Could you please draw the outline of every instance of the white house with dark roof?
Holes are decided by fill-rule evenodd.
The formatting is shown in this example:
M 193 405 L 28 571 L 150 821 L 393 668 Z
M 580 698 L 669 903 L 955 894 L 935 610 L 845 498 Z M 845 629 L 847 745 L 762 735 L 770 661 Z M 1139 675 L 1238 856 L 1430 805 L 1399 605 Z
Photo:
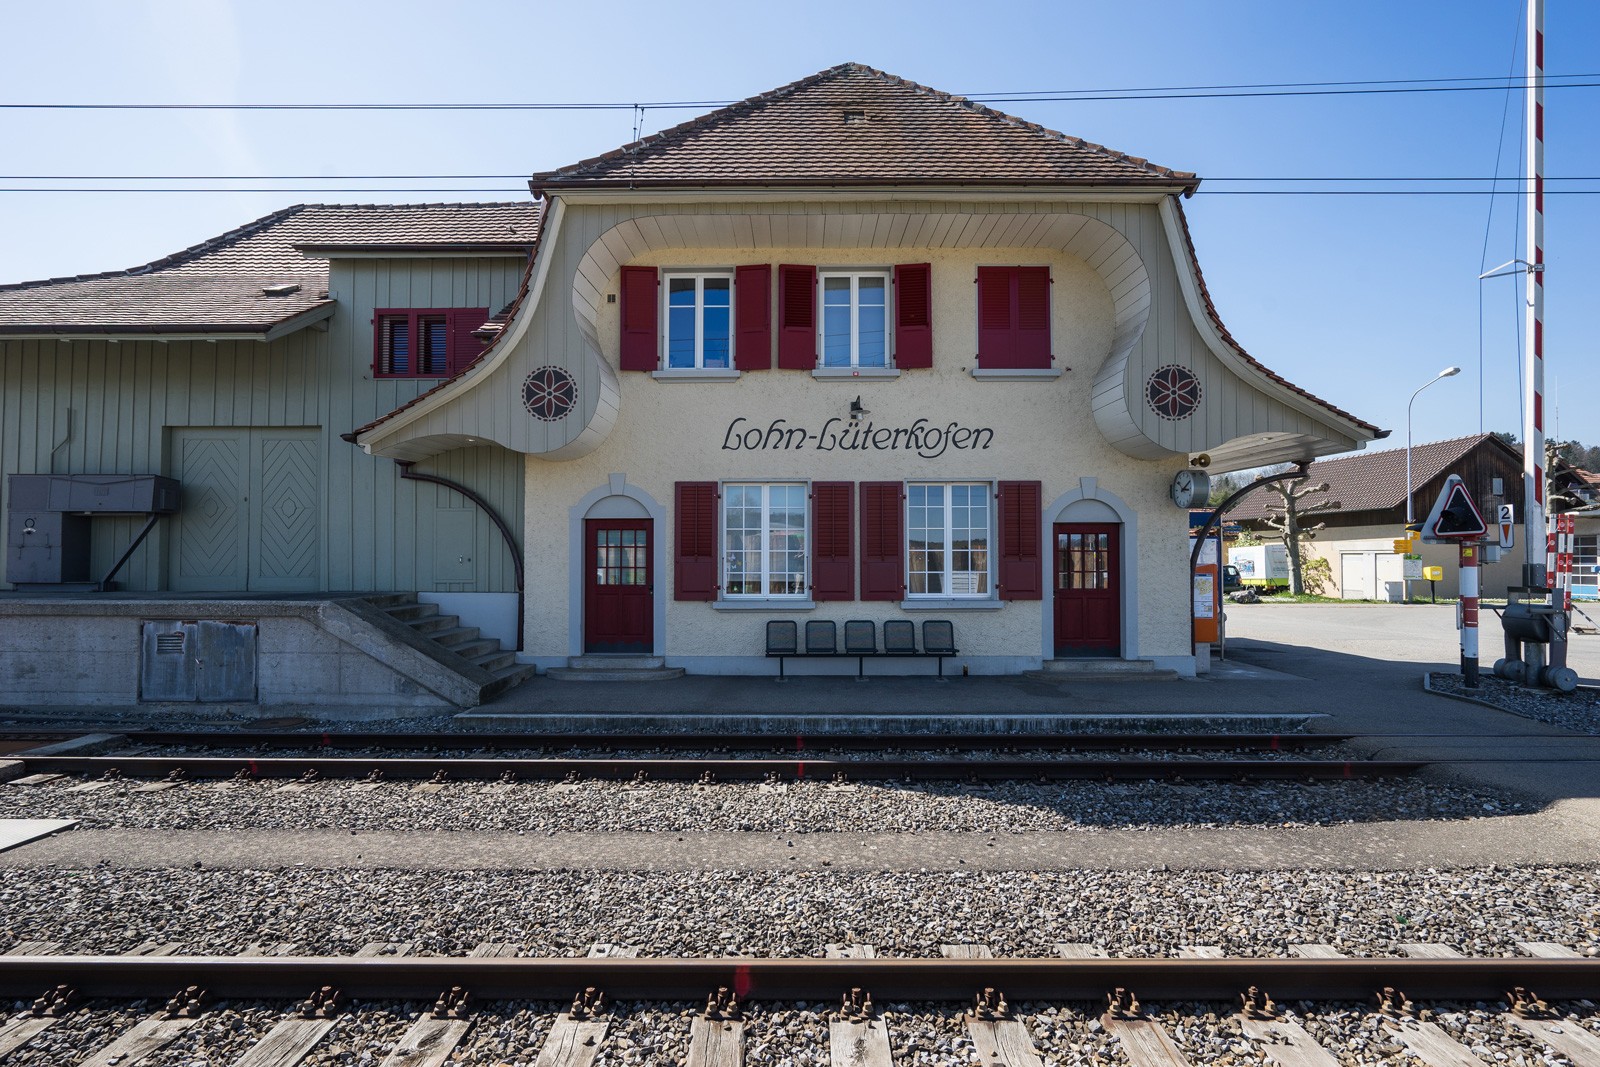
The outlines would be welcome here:
M 262 321 L 258 338 L 204 336 L 234 310 L 177 337 L 167 289 L 144 290 L 136 326 L 103 321 L 84 278 L 0 289 L 0 332 L 29 338 L 5 341 L 8 421 L 125 392 L 140 415 L 110 431 L 142 442 L 128 454 L 57 441 L 62 423 L 29 427 L 6 472 L 97 474 L 115 452 L 116 471 L 179 478 L 186 502 L 126 565 L 126 590 L 225 592 L 191 584 L 190 525 L 209 521 L 189 459 L 201 442 L 232 433 L 240 483 L 257 476 L 260 436 L 300 433 L 319 512 L 317 563 L 297 573 L 297 593 L 417 593 L 517 647 L 521 662 L 558 669 L 589 656 L 642 656 L 648 669 L 767 674 L 768 622 L 873 632 L 948 621 L 960 652 L 944 668 L 997 674 L 1090 659 L 1194 673 L 1186 510 L 1173 502 L 1174 477 L 1350 451 L 1384 433 L 1267 370 L 1224 329 L 1200 274 L 1180 203 L 1200 180 L 855 64 L 844 64 L 581 163 L 533 176 L 529 205 L 293 209 L 115 282 L 229 254 L 214 289 Z M 789 671 L 929 670 L 932 663 L 811 657 L 788 664 Z M 97 524 L 94 563 L 108 563 L 137 520 Z M 230 588 L 251 592 L 268 560 L 240 533 L 245 572 Z M 270 269 L 227 249 L 254 243 L 278 250 Z M 509 568 L 519 558 L 522 597 L 508 622 Z M 67 383 L 39 373 L 67 359 L 84 369 Z M 160 325 L 129 371 L 123 349 Z M 236 514 L 258 526 L 259 494 Z

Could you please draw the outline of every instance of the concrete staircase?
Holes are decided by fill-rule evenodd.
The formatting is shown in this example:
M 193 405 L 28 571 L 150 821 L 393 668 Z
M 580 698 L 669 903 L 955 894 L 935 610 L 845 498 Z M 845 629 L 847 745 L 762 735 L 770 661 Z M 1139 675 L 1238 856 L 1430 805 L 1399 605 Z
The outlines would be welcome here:
M 1044 661 L 1040 669 L 1023 672 L 1024 676 L 1034 680 L 1053 682 L 1094 682 L 1117 681 L 1143 682 L 1177 680 L 1178 673 L 1169 669 L 1158 669 L 1150 660 L 1127 660 L 1112 658 L 1059 658 Z
M 399 593 L 362 598 L 425 644 L 436 660 L 451 665 L 459 664 L 459 670 L 478 685 L 480 703 L 534 676 L 537 670 L 532 664 L 517 664 L 514 650 L 505 650 L 498 640 L 482 636 L 479 628 L 462 625 L 459 616 L 442 614 L 437 604 L 419 602 L 414 593 Z
M 594 654 L 568 658 L 568 667 L 547 669 L 546 674 L 549 678 L 567 681 L 660 681 L 681 678 L 685 673 L 684 668 L 667 668 L 663 657 L 617 654 Z

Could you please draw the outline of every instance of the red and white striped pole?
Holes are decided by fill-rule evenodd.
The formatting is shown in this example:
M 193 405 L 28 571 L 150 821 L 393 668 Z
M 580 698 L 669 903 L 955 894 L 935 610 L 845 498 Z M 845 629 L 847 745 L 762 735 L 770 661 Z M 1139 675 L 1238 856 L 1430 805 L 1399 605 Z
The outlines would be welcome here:
M 1467 689 L 1479 687 L 1479 548 L 1475 542 L 1464 540 L 1459 544 L 1459 585 L 1461 612 L 1461 668 Z
M 1524 484 L 1523 504 L 1525 559 L 1523 585 L 1530 588 L 1543 584 L 1536 580 L 1536 568 L 1545 562 L 1541 557 L 1545 539 L 1543 388 L 1544 374 L 1542 325 L 1543 315 L 1543 250 L 1544 228 L 1543 205 L 1543 0 L 1527 0 L 1527 48 L 1526 73 L 1529 85 L 1526 98 L 1527 174 L 1532 186 L 1526 199 L 1526 303 L 1523 424 Z M 1545 663 L 1545 648 L 1538 642 L 1523 643 L 1523 659 L 1528 680 L 1538 679 Z

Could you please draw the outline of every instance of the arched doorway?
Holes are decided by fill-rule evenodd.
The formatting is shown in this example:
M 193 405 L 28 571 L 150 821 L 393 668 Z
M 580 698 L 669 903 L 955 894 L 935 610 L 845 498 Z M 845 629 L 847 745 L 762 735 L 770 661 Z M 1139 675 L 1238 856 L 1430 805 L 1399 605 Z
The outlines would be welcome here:
M 1123 524 L 1119 513 L 1103 500 L 1089 498 L 1072 501 L 1059 512 L 1052 526 L 1053 655 L 1058 658 L 1121 658 L 1126 651 L 1123 640 L 1124 618 Z

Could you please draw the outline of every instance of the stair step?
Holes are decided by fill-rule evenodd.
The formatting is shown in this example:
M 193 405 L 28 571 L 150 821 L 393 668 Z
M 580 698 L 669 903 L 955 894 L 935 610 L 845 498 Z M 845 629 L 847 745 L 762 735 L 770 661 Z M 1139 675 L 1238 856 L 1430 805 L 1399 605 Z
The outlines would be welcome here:
M 479 638 L 481 631 L 477 626 L 456 626 L 435 630 L 425 631 L 425 635 L 438 644 L 459 651 L 456 647 L 475 640 Z
M 453 645 L 448 647 L 451 652 L 467 660 L 476 662 L 479 657 L 499 652 L 501 648 L 499 640 L 491 638 L 478 638 Z
M 439 608 L 437 604 L 427 603 L 410 603 L 384 608 L 383 610 L 397 620 L 404 622 L 408 622 L 439 614 Z
M 620 670 L 637 669 L 662 669 L 665 665 L 664 657 L 634 654 L 589 654 L 568 658 L 567 667 L 571 669 L 591 670 L 596 669 Z
M 537 672 L 535 665 L 513 663 L 512 665 L 494 672 L 494 680 L 484 686 L 482 690 L 482 699 L 487 700 L 519 685 L 535 676 Z
M 440 631 L 447 630 L 457 627 L 460 622 L 459 616 L 454 615 L 434 614 L 406 622 L 420 635 L 429 636 Z
M 405 593 L 396 593 L 392 594 L 381 594 L 364 597 L 366 601 L 376 607 L 383 609 L 410 604 L 416 602 L 415 594 Z
M 514 651 L 502 649 L 497 642 L 494 649 L 490 652 L 470 658 L 474 665 L 492 674 L 516 663 L 516 655 Z
M 1040 669 L 1022 672 L 1030 679 L 1048 681 L 1156 681 L 1177 680 L 1178 672 L 1168 669 L 1158 669 L 1152 660 L 1127 660 L 1112 658 L 1062 658 L 1043 661 Z
M 684 668 L 550 668 L 545 672 L 549 678 L 564 681 L 641 682 L 646 681 L 661 681 L 681 678 L 685 673 Z

